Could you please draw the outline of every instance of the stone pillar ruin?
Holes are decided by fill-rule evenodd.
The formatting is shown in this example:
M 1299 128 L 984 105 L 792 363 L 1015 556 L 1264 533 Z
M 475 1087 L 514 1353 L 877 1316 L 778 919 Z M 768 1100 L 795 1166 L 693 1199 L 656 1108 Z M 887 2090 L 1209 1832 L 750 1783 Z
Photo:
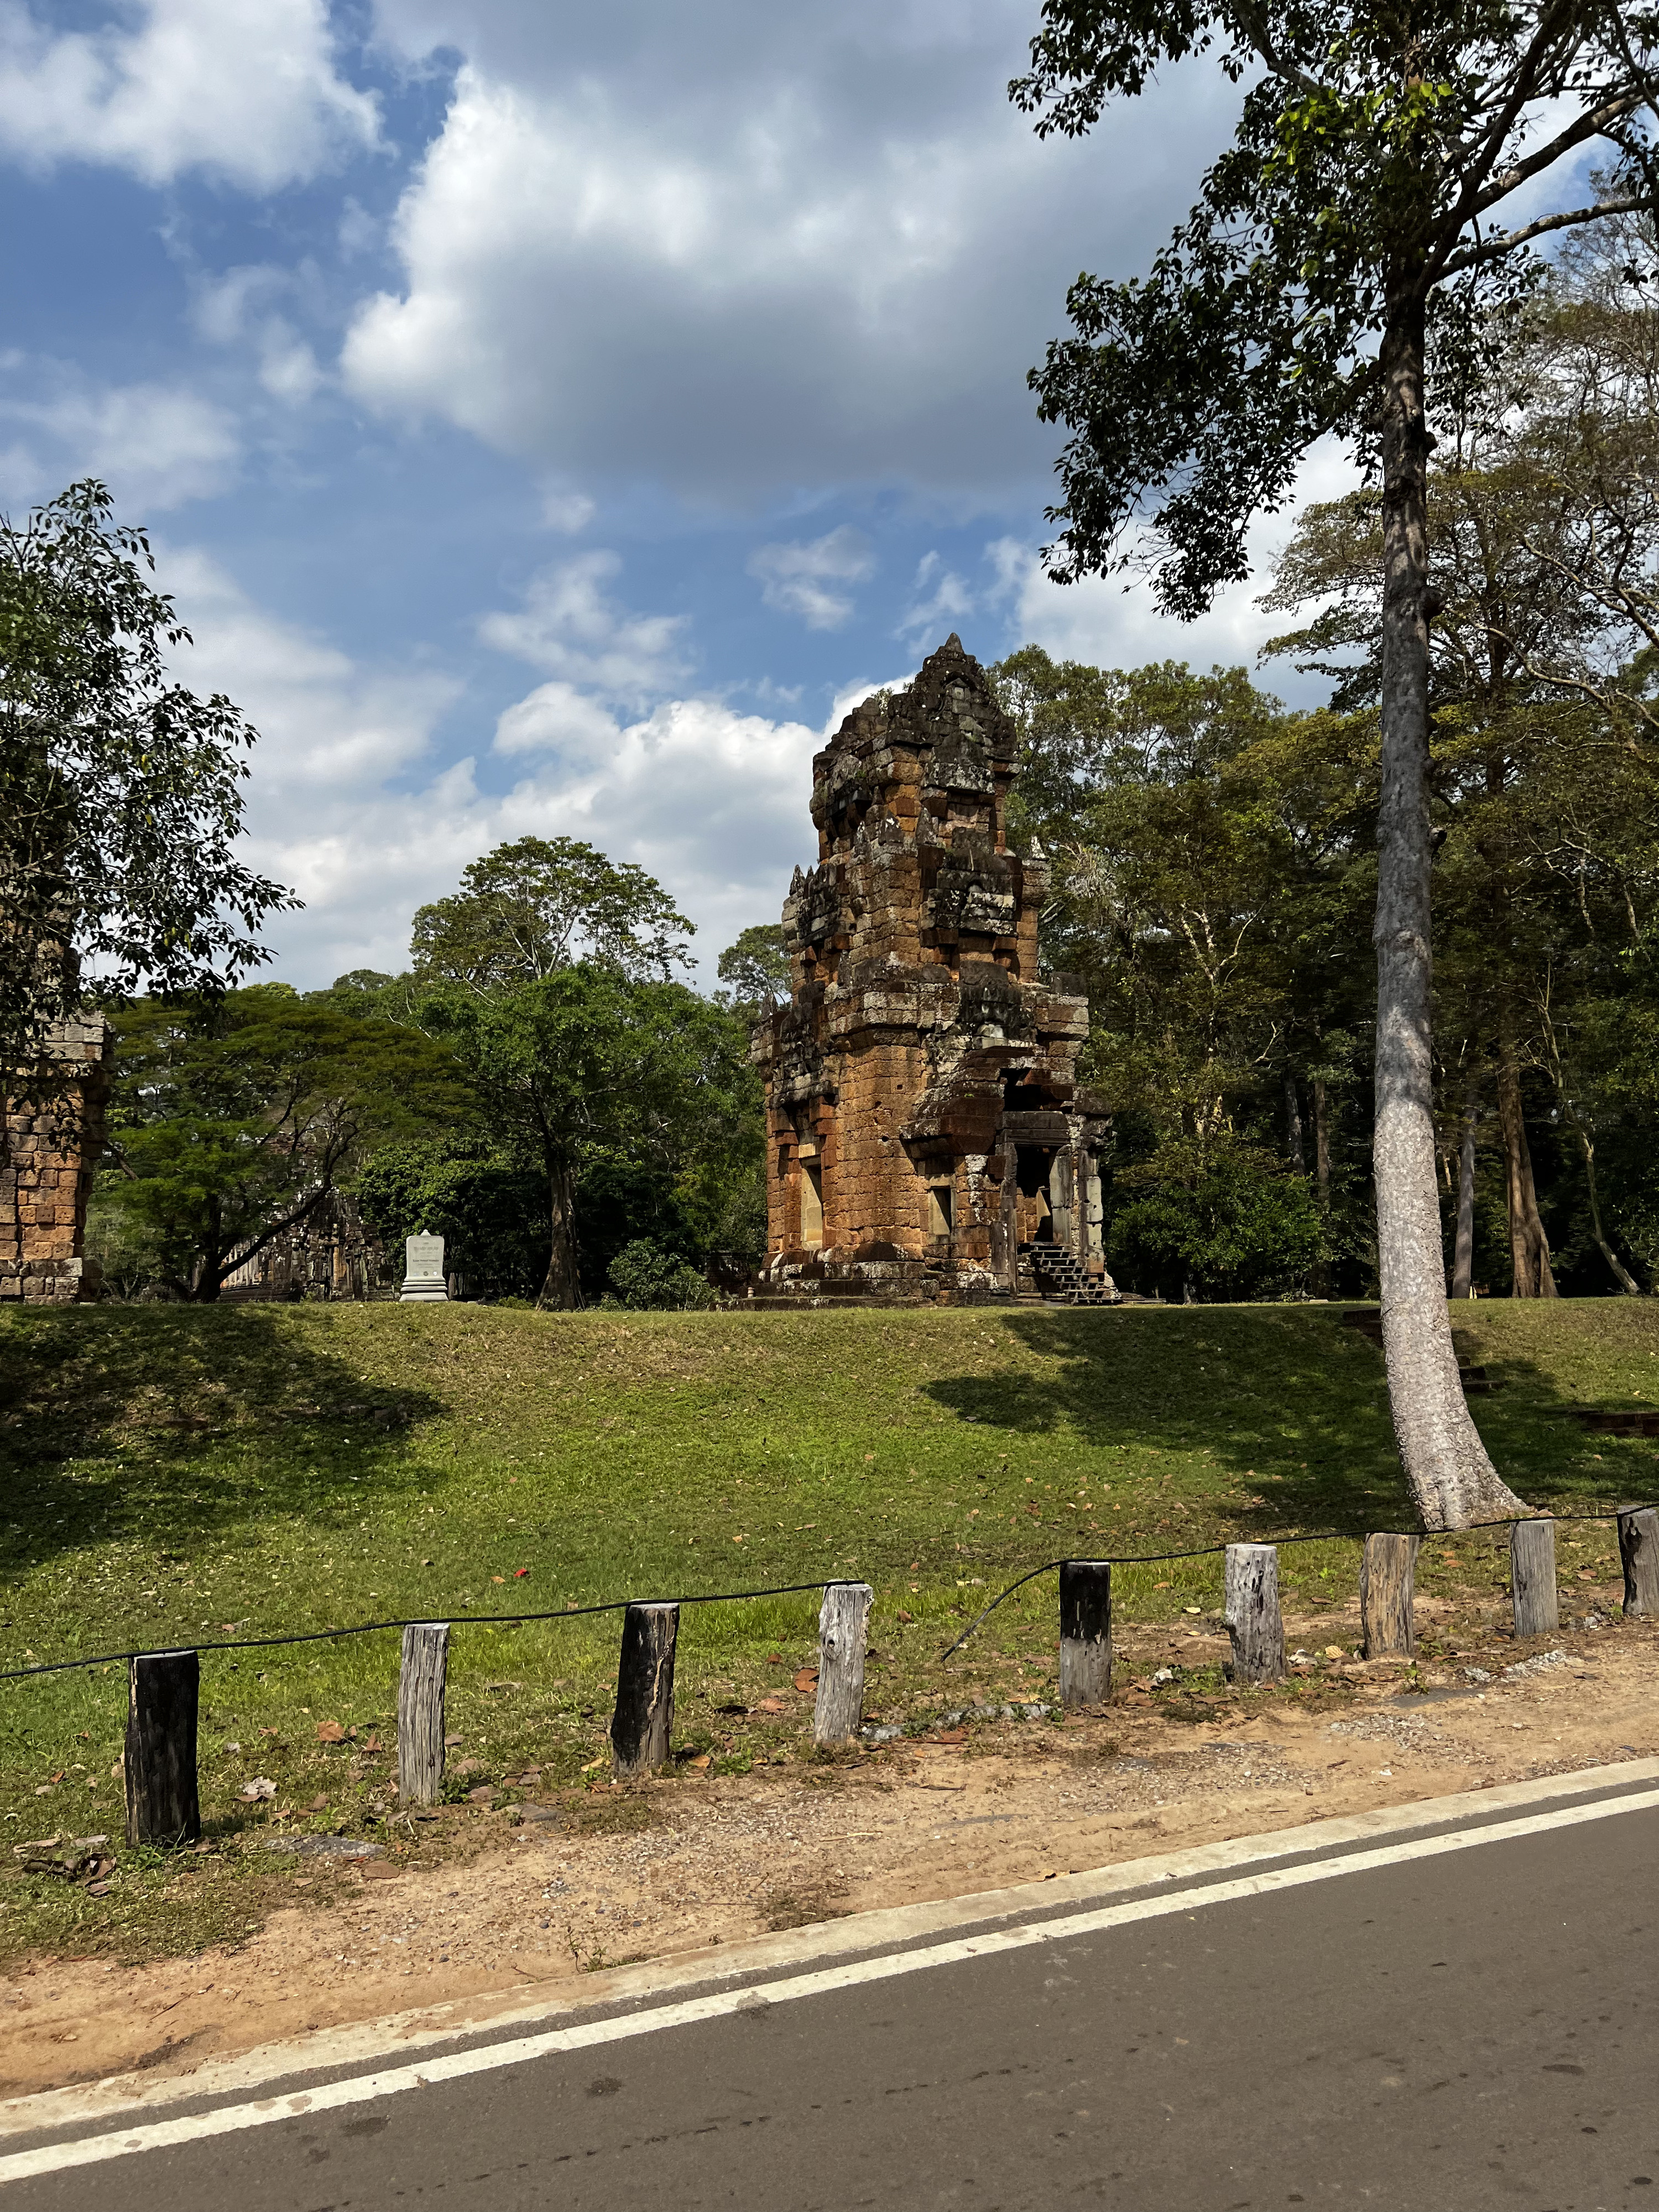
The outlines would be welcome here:
M 796 873 L 782 918 L 793 966 L 791 998 L 756 1035 L 768 1093 L 769 1291 L 955 1301 L 1037 1295 L 1084 1304 L 1116 1302 L 1103 1255 L 1099 1162 L 1109 1125 L 1099 1102 L 1078 1091 L 1073 1070 L 1089 1017 L 1077 979 L 1040 973 L 1037 924 L 1050 873 L 1039 848 L 1016 851 L 1006 831 L 1018 737 L 981 669 L 953 635 L 904 690 L 864 701 L 815 760 L 811 810 L 820 843 L 817 866 Z
M 26 1091 L 6 1097 L 0 1133 L 0 1300 L 63 1304 L 98 1295 L 97 1266 L 84 1258 L 85 1214 L 103 1144 L 104 1118 L 111 1079 L 112 1037 L 102 1015 L 89 1012 L 52 1024 L 46 1033 L 34 1079 Z

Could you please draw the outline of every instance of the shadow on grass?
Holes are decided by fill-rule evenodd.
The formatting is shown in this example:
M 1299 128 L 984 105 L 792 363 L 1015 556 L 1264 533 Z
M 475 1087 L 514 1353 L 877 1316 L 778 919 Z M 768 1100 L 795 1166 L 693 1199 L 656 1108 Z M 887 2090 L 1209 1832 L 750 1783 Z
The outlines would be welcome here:
M 1394 1445 L 1382 1352 L 1332 1310 L 1204 1307 L 1155 1311 L 1028 1310 L 996 1316 L 1000 1326 L 1045 1372 L 945 1377 L 924 1387 L 939 1405 L 982 1426 L 1030 1436 L 1070 1431 L 1093 1449 L 1120 1444 L 1174 1453 L 1205 1453 L 1228 1486 L 1272 1482 L 1272 1493 L 1227 1504 L 1229 1531 L 1241 1540 L 1322 1529 L 1351 1535 L 1419 1525 Z M 1607 1438 L 1588 1437 L 1567 1416 L 1575 1403 L 1535 1362 L 1510 1349 L 1486 1355 L 1486 1370 L 1502 1387 L 1471 1401 L 1471 1410 L 1498 1470 L 1528 1502 L 1581 1512 L 1659 1493 L 1659 1450 L 1652 1444 L 1606 1455 Z
M 360 1514 L 365 1497 L 413 1486 L 418 1475 L 407 1444 L 411 1427 L 448 1410 L 435 1394 L 375 1385 L 329 1351 L 322 1331 L 287 1327 L 282 1308 L 212 1310 L 101 1307 L 14 1316 L 0 1325 L 0 1475 L 8 1506 L 0 1530 L 0 1576 L 16 1574 L 85 1544 L 145 1536 L 178 1546 L 275 1515 L 294 1514 L 325 1522 L 334 1515 Z

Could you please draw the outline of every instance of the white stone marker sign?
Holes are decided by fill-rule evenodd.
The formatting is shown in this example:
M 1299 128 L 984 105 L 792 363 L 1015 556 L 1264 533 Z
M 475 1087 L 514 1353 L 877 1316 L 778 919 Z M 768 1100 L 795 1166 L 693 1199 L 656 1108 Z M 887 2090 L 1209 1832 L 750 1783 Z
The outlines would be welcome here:
M 400 1293 L 401 1302 L 447 1300 L 447 1293 L 444 1268 L 445 1239 L 441 1236 L 421 1234 L 406 1239 L 406 1273 Z

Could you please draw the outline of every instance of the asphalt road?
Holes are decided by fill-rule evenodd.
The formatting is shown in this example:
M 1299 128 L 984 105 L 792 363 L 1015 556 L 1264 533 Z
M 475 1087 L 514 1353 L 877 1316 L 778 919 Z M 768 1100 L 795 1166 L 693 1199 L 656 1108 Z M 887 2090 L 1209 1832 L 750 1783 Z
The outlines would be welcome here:
M 738 2009 L 320 2112 L 12 2182 L 0 2194 L 6 2212 L 325 2212 L 427 2205 L 464 2212 L 738 2207 L 754 2212 L 822 2207 L 1124 2208 L 1126 2212 L 1242 2212 L 1299 2204 L 1433 2212 L 1659 2206 L 1659 1810 L 1650 1807 L 1257 1894 L 1205 1902 L 1205 1884 L 1159 1890 L 1158 1917 L 769 2002 L 763 1981 Z

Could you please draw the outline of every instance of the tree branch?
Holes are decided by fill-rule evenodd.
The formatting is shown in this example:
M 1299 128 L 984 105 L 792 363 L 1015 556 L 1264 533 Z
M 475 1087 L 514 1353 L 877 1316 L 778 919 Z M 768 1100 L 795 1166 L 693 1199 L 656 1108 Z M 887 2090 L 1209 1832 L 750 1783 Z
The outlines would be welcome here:
M 1621 121 L 1652 100 L 1659 82 L 1659 73 L 1650 72 L 1643 87 L 1581 113 L 1570 126 L 1531 155 L 1501 172 L 1470 207 L 1459 203 L 1460 226 L 1498 204 L 1534 177 L 1542 173 L 1574 149 L 1606 132 L 1609 125 Z
M 1583 224 L 1613 215 L 1639 211 L 1644 202 L 1633 196 L 1627 196 L 1540 218 L 1516 231 L 1503 233 L 1498 239 L 1469 247 L 1452 257 L 1431 275 L 1431 282 L 1441 282 L 1468 269 L 1498 259 L 1534 238 L 1563 228 Z
M 331 1179 L 325 1182 L 301 1202 L 246 1243 L 235 1242 L 223 1258 L 215 1263 L 211 1270 L 220 1288 L 231 1274 L 257 1255 L 282 1234 L 313 1213 L 334 1188 Z
M 1494 120 L 1461 165 L 1469 173 L 1469 182 L 1454 214 L 1455 226 L 1449 234 L 1455 239 L 1477 212 L 1478 179 L 1484 175 L 1531 98 L 1542 69 L 1543 57 L 1556 36 L 1559 18 L 1571 15 L 1572 0 L 1558 0 L 1557 7 L 1545 14 L 1528 52 L 1516 66 L 1510 90 Z

